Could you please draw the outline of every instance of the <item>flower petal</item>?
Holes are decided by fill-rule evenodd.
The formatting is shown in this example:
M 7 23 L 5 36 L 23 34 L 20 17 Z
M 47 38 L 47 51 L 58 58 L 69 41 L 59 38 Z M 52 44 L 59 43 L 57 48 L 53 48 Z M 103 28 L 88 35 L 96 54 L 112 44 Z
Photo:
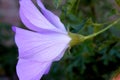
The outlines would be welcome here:
M 66 30 L 64 26 L 60 20 L 59 17 L 54 14 L 50 11 L 45 8 L 41 1 L 42 0 L 37 0 L 37 2 L 39 6 L 40 7 L 42 12 L 47 19 L 48 20 L 56 27 L 60 29 L 65 32 L 66 32 Z
M 45 72 L 44 73 L 44 74 L 48 74 L 50 70 L 52 63 L 47 67 L 47 68 Z
M 13 27 L 15 32 L 16 32 L 15 40 L 19 50 L 19 58 L 28 59 L 36 60 L 41 62 L 46 61 L 52 60 L 56 59 L 59 55 L 61 55 L 62 52 L 66 50 L 63 49 L 66 49 L 68 46 L 70 40 L 71 40 L 67 35 L 58 33 L 51 33 L 41 34 L 37 33 L 22 29 L 15 27 Z
M 53 60 L 55 61 L 59 61 L 63 56 L 66 50 L 69 46 L 66 46 L 62 52 Z
M 47 20 L 40 12 L 36 7 L 31 0 L 20 0 L 20 16 L 22 21 L 26 26 L 27 27 L 32 30 L 39 32 L 43 31 L 42 30 L 42 29 L 47 30 L 49 30 L 58 32 L 65 33 L 63 32 L 62 31 L 58 29 Z
M 40 79 L 45 72 L 48 67 L 49 65 L 50 67 L 51 62 L 45 62 L 41 63 L 36 61 L 32 61 L 23 59 L 19 59 L 16 69 L 17 69 L 17 73 L 19 78 L 19 80 L 40 80 Z

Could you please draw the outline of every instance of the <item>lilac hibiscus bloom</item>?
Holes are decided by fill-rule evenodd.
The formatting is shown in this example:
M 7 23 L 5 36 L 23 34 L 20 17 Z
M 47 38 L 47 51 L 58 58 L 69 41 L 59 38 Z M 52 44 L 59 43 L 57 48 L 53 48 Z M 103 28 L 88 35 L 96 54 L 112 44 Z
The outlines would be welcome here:
M 15 36 L 15 41 L 18 47 L 19 55 L 18 59 L 19 58 L 17 66 L 17 73 L 20 80 L 39 80 L 42 76 L 43 75 L 48 73 L 50 68 L 53 61 L 57 61 L 61 59 L 64 54 L 65 50 L 69 47 L 69 43 L 71 40 L 71 39 L 68 35 L 68 33 L 58 17 L 44 7 L 44 6 L 40 0 L 37 0 L 38 6 L 40 7 L 41 11 L 41 13 L 36 7 L 31 0 L 21 0 L 19 1 L 20 5 L 20 17 L 25 26 L 31 30 L 27 30 L 19 28 L 14 26 L 12 27 L 14 32 L 16 33 Z

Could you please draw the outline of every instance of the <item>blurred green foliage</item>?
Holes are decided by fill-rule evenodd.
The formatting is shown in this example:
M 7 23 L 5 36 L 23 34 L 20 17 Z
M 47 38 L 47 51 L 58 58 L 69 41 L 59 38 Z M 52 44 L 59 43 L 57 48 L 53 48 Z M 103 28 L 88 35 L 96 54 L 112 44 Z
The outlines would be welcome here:
M 0 23 L 0 80 L 8 80 L 3 78 L 8 78 L 12 80 L 14 80 L 13 77 L 15 73 L 15 68 L 16 70 L 15 66 L 16 68 L 17 58 L 17 47 L 13 44 L 12 44 L 14 37 L 13 38 L 13 33 L 11 29 L 11 25 L 6 23 Z
M 120 6 L 120 0 L 115 0 L 118 5 Z

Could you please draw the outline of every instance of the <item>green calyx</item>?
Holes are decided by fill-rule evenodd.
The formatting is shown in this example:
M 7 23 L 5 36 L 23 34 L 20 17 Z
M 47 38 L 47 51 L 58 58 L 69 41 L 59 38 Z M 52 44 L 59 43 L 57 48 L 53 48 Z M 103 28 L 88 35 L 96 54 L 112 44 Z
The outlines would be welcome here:
M 68 32 L 68 34 L 71 39 L 70 44 L 69 42 L 70 47 L 77 45 L 86 40 L 94 37 L 102 33 L 110 28 L 114 25 L 119 21 L 120 21 L 120 19 L 117 20 L 113 22 L 113 23 L 109 25 L 105 28 L 95 33 L 91 34 L 87 36 L 82 35 L 74 33 Z
M 69 42 L 70 47 L 74 46 L 78 44 L 79 44 L 84 41 L 84 36 L 79 34 L 68 32 L 68 34 L 71 39 L 70 44 Z

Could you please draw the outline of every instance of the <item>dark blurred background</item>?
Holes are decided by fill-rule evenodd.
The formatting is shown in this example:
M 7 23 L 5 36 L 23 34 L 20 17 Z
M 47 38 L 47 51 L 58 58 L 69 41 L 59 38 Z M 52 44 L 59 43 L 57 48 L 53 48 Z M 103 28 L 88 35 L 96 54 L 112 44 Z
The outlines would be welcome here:
M 66 52 L 63 58 L 58 62 L 54 62 L 48 75 L 44 75 L 41 80 L 110 80 L 112 76 L 116 75 L 116 70 L 117 72 L 118 74 L 120 70 L 117 70 L 120 66 L 120 22 L 105 32 L 99 35 L 92 39 L 88 40 L 84 42 L 79 45 L 73 47 L 70 51 L 68 49 Z M 47 8 L 53 12 L 60 17 L 65 26 L 72 32 L 81 34 L 86 35 L 88 35 L 96 32 L 99 31 L 104 28 L 115 20 L 119 18 L 120 18 L 120 9 L 118 1 L 116 4 L 115 0 L 42 0 Z M 16 68 L 18 52 L 14 40 L 14 32 L 11 30 L 11 26 L 14 25 L 20 27 L 24 27 L 20 20 L 19 15 L 19 0 L 0 0 L 0 80 L 18 80 L 17 77 L 15 68 Z
M 12 30 L 11 31 L 11 26 L 14 25 L 18 26 L 22 23 L 20 23 L 18 8 L 19 4 L 18 6 L 18 0 L 0 0 L 0 80 L 17 80 L 15 69 L 15 68 L 17 61 L 17 48 L 14 42 L 14 34 Z

